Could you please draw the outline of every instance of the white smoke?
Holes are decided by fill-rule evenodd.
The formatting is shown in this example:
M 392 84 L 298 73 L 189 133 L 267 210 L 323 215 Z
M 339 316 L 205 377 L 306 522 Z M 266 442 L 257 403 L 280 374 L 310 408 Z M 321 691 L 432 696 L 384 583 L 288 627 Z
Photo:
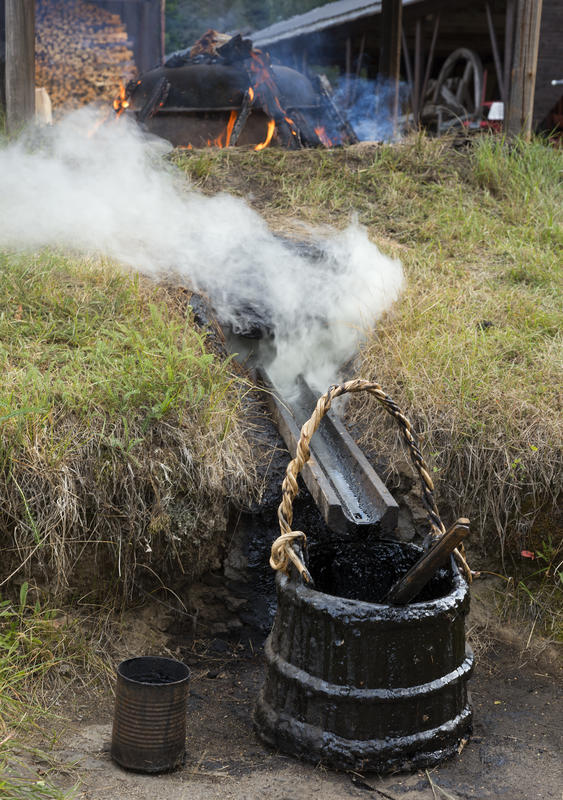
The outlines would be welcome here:
M 375 79 L 370 79 L 359 76 L 347 75 L 339 79 L 334 96 L 335 102 L 344 112 L 360 141 L 389 141 L 400 138 L 401 132 L 395 125 L 393 118 L 392 110 L 396 89 L 395 83 L 389 79 L 379 76 Z M 399 115 L 407 100 L 408 94 L 408 86 L 402 81 L 399 85 Z
M 317 244 L 323 254 L 309 260 L 272 234 L 264 220 L 241 200 L 225 194 L 209 197 L 201 195 L 161 157 L 171 148 L 163 140 L 146 136 L 135 124 L 124 119 L 101 127 L 93 137 L 86 134 L 95 126 L 95 111 L 86 108 L 67 117 L 42 137 L 42 144 L 32 146 L 25 138 L 0 149 L 0 248 L 70 247 L 80 251 L 102 253 L 155 278 L 173 275 L 181 282 L 209 295 L 221 321 L 237 325 L 250 308 L 265 316 L 275 334 L 276 358 L 269 371 L 278 382 L 286 382 L 301 371 L 322 389 L 335 380 L 338 366 L 353 354 L 362 335 L 397 298 L 403 283 L 401 264 L 386 257 L 370 242 L 364 229 L 355 224 Z

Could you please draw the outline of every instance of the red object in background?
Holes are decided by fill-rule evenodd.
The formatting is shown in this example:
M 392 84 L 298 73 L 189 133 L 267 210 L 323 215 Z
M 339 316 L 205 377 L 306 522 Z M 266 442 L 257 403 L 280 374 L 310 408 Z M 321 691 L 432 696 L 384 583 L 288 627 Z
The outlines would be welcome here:
M 535 553 L 531 551 L 527 550 L 522 550 L 521 552 L 521 556 L 531 559 L 535 559 Z

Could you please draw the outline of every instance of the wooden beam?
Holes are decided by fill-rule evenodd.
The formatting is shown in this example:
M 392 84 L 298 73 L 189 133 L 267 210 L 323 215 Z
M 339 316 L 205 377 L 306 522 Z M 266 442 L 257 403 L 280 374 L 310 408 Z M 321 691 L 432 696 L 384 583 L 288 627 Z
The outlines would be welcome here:
M 379 73 L 393 81 L 399 79 L 400 69 L 401 39 L 402 7 L 402 0 L 382 0 L 381 27 L 381 45 L 379 67 Z
M 389 94 L 389 110 L 393 125 L 393 131 L 395 131 L 397 123 L 399 99 L 402 17 L 402 0 L 382 0 L 381 29 L 381 43 L 379 71 L 381 76 L 387 80 L 392 90 Z
M 507 136 L 512 137 L 520 135 L 529 140 L 531 136 L 540 29 L 541 22 L 542 0 L 519 0 L 516 22 L 516 32 L 508 108 L 505 116 Z
M 510 89 L 512 62 L 512 57 L 514 42 L 514 35 L 516 4 L 516 0 L 507 0 L 505 19 L 504 52 L 504 63 L 503 67 L 504 73 L 505 103 L 504 111 L 506 116 Z
M 166 16 L 166 0 L 160 0 L 160 45 L 159 64 L 163 64 L 166 50 L 165 48 Z
M 6 118 L 8 133 L 14 133 L 18 131 L 27 123 L 33 119 L 35 110 L 35 0 L 5 0 L 6 44 L 6 61 L 5 74 L 6 96 Z

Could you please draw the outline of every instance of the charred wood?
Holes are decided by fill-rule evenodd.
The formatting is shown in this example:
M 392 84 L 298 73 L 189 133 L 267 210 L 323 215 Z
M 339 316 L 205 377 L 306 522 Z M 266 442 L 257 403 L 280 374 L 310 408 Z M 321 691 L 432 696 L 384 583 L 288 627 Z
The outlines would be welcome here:
M 164 76 L 157 83 L 146 102 L 137 115 L 137 121 L 142 124 L 149 119 L 165 104 L 171 85 Z
M 242 106 L 232 131 L 230 139 L 229 146 L 235 146 L 240 136 L 252 109 L 253 101 L 251 96 L 251 92 L 247 89 L 244 96 Z
M 342 112 L 335 103 L 332 94 L 332 89 L 330 83 L 325 75 L 317 75 L 315 82 L 315 87 L 321 97 L 326 113 L 331 120 L 342 132 L 343 143 L 355 144 L 359 142 L 359 139 L 350 123 Z
M 406 574 L 393 585 L 386 598 L 387 602 L 395 604 L 406 604 L 415 598 L 432 577 L 438 568 L 446 562 L 455 549 L 469 533 L 469 520 L 460 517 L 448 532 L 435 541 L 422 557 L 410 569 Z
M 251 52 L 253 48 L 252 41 L 248 39 L 243 39 L 239 33 L 217 49 L 217 55 L 221 57 L 226 64 L 230 64 L 244 61 L 251 57 Z

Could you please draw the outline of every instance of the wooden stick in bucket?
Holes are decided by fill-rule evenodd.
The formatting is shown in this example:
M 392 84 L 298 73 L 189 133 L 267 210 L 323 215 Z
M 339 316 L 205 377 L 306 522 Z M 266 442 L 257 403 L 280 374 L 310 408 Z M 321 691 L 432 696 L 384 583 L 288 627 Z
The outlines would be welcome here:
M 461 517 L 446 533 L 438 538 L 427 551 L 391 588 L 385 601 L 395 604 L 405 604 L 411 601 L 429 581 L 439 567 L 443 565 L 461 542 L 469 534 L 469 520 Z

